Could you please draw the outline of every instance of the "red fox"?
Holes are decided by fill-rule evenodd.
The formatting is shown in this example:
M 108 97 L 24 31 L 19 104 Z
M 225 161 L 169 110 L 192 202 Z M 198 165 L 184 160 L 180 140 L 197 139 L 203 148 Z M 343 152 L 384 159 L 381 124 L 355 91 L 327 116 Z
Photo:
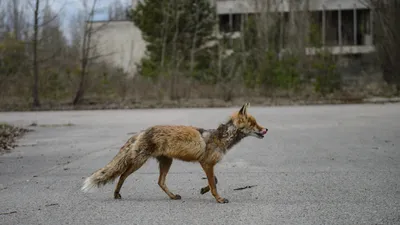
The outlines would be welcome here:
M 208 186 L 201 189 L 201 195 L 210 191 L 218 203 L 228 203 L 229 201 L 218 194 L 216 186 L 217 180 L 214 174 L 214 167 L 232 147 L 239 143 L 245 137 L 252 136 L 261 139 L 265 136 L 268 130 L 257 123 L 255 118 L 246 112 L 250 104 L 246 103 L 225 122 L 221 124 L 215 129 L 205 129 L 191 126 L 175 125 L 156 125 L 148 128 L 132 136 L 120 150 L 114 158 L 104 167 L 93 173 L 90 177 L 86 178 L 81 189 L 82 191 L 86 192 L 95 187 L 99 187 L 113 181 L 119 176 L 119 180 L 114 191 L 114 199 L 121 199 L 120 190 L 126 178 L 141 167 L 149 158 L 156 158 L 159 163 L 159 176 L 158 183 L 162 190 L 172 199 L 181 199 L 180 195 L 172 193 L 165 184 L 167 174 L 171 166 L 173 159 L 176 159 L 188 162 L 199 162 L 207 177 L 208 182 Z

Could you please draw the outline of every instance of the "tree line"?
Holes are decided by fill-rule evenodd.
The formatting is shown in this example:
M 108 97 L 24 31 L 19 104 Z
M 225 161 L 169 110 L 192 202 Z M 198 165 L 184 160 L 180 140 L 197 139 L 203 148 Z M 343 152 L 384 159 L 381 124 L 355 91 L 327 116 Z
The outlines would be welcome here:
M 308 5 L 291 3 L 298 10 L 289 13 L 289 19 L 277 11 L 272 1 L 254 0 L 257 8 L 266 13 L 244 15 L 234 22 L 227 25 L 217 16 L 215 7 L 209 0 L 141 0 L 134 9 L 124 8 L 120 1 L 112 2 L 107 10 L 110 19 L 119 20 L 129 20 L 140 29 L 147 44 L 146 55 L 138 64 L 138 70 L 132 79 L 121 69 L 102 62 L 93 35 L 108 24 L 97 26 L 92 22 L 100 0 L 81 1 L 81 10 L 71 19 L 68 31 L 61 24 L 66 17 L 59 12 L 53 10 L 48 0 L 7 0 L 0 3 L 0 95 L 0 101 L 19 102 L 28 102 L 33 107 L 40 107 L 42 102 L 64 103 L 73 105 L 86 104 L 92 101 L 119 101 L 130 98 L 140 101 L 144 99 L 161 99 L 181 100 L 193 98 L 218 98 L 228 102 L 239 95 L 268 96 L 278 91 L 283 91 L 295 93 L 310 86 L 314 94 L 325 95 L 342 90 L 342 81 L 335 57 L 328 52 L 321 52 L 313 56 L 306 56 L 305 46 L 320 46 L 321 31 L 314 28 L 309 12 L 300 8 Z M 396 25 L 400 18 L 398 1 L 365 0 L 374 10 L 377 54 L 385 81 L 396 86 L 400 91 L 400 77 L 398 63 L 400 48 L 400 36 Z M 232 28 L 239 28 L 240 33 L 221 33 L 222 25 Z

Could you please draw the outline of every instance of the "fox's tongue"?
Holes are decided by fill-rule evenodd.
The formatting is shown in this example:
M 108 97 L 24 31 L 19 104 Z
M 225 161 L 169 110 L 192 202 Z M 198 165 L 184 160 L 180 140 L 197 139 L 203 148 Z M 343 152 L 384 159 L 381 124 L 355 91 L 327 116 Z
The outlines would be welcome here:
M 264 135 L 267 133 L 267 130 L 264 130 L 260 132 L 263 136 Z

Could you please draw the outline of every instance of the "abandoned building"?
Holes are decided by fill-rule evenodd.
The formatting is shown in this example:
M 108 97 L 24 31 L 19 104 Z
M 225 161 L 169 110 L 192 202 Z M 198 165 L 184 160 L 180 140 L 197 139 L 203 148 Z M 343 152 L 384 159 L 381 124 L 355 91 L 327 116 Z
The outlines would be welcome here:
M 375 51 L 373 39 L 373 15 L 370 8 L 361 0 L 272 0 L 210 0 L 216 8 L 219 19 L 218 32 L 231 33 L 233 38 L 240 37 L 242 27 L 244 22 L 250 17 L 261 13 L 267 11 L 280 16 L 284 22 L 282 26 L 284 31 L 282 35 L 282 51 L 290 49 L 286 37 L 290 31 L 284 29 L 290 27 L 290 23 L 298 23 L 300 19 L 293 16 L 298 12 L 307 12 L 309 15 L 307 20 L 301 17 L 301 22 L 307 22 L 308 26 L 302 27 L 310 32 L 314 30 L 318 30 L 317 44 L 304 46 L 307 55 L 312 55 L 322 49 L 328 50 L 335 55 L 341 55 L 351 57 L 370 53 Z M 98 44 L 98 50 L 105 55 L 104 61 L 120 66 L 129 74 L 133 75 L 136 69 L 136 65 L 145 54 L 145 43 L 141 36 L 140 30 L 130 21 L 100 21 L 94 23 L 98 26 L 102 26 L 106 23 L 108 25 L 94 35 L 94 39 Z M 133 0 L 131 5 L 134 7 L 137 1 Z
M 219 0 L 216 5 L 219 18 L 219 26 L 220 31 L 231 33 L 233 37 L 239 37 L 244 22 L 250 17 L 258 14 L 263 11 L 268 11 L 278 15 L 283 19 L 285 28 L 289 27 L 290 23 L 295 23 L 298 21 L 290 21 L 298 19 L 291 13 L 297 11 L 308 11 L 308 27 L 302 27 L 302 29 L 307 29 L 311 32 L 311 26 L 319 31 L 320 35 L 319 43 L 317 43 L 319 47 L 311 46 L 305 46 L 307 54 L 314 54 L 319 48 L 324 48 L 335 54 L 359 54 L 368 53 L 374 51 L 372 35 L 372 14 L 367 5 L 358 0 L 304 0 L 290 5 L 296 1 L 284 0 L 273 0 L 268 2 L 271 4 L 265 4 L 266 1 L 250 0 Z M 287 46 L 284 42 L 282 46 Z M 304 20 L 305 16 L 300 18 Z

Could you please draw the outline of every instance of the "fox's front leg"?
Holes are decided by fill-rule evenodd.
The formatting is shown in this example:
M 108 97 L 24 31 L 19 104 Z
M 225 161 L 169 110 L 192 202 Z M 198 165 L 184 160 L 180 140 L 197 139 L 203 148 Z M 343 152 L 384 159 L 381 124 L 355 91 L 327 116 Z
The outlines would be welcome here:
M 223 198 L 218 194 L 215 181 L 214 170 L 214 165 L 201 164 L 203 169 L 205 172 L 206 173 L 209 184 L 210 189 L 212 194 L 218 203 L 227 203 L 229 202 L 228 199 Z
M 210 186 L 208 185 L 202 188 L 201 189 L 200 193 L 203 195 L 204 194 L 210 191 Z M 217 185 L 218 181 L 216 176 L 214 176 L 215 180 L 215 184 Z

